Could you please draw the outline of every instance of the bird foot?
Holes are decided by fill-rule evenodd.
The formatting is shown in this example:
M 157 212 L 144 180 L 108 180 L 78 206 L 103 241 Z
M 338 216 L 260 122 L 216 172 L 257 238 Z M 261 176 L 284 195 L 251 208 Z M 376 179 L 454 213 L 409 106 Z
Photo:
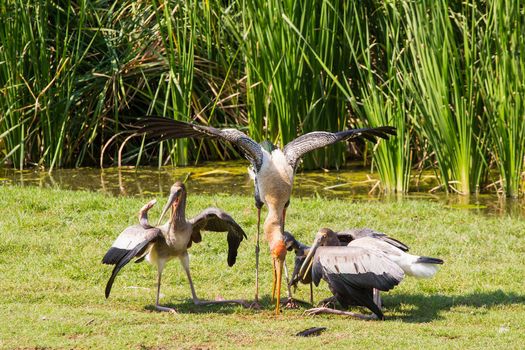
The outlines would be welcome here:
M 310 316 L 321 314 L 333 314 L 352 317 L 364 320 L 375 320 L 379 318 L 374 314 L 370 315 L 365 315 L 352 312 L 339 310 L 325 307 L 318 307 L 316 308 L 309 309 L 304 312 L 305 315 Z
M 337 299 L 334 297 L 330 297 L 320 301 L 317 306 L 319 307 L 330 308 L 334 309 L 336 305 Z
M 299 308 L 299 304 L 292 298 L 291 297 L 285 299 L 283 303 L 281 300 L 282 305 L 286 308 L 289 309 L 295 309 Z
M 319 307 L 315 308 L 312 308 L 304 311 L 303 314 L 303 315 L 310 316 L 316 315 L 324 313 L 326 313 L 325 310 L 326 309 L 328 309 L 324 307 Z
M 173 314 L 177 314 L 177 312 L 175 308 L 165 307 L 160 305 L 156 305 L 155 308 L 157 311 L 173 313 Z

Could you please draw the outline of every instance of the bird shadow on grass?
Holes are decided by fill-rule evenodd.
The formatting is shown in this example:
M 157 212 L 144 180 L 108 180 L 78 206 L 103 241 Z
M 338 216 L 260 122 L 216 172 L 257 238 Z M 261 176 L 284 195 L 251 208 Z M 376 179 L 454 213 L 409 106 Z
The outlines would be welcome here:
M 162 306 L 173 308 L 179 313 L 184 314 L 205 314 L 209 313 L 224 314 L 232 314 L 244 309 L 249 311 L 250 307 L 246 307 L 239 304 L 231 303 L 204 305 L 195 305 L 191 299 L 185 299 L 175 303 L 161 303 Z M 251 308 L 254 313 L 260 310 L 272 310 L 275 304 L 271 300 L 269 296 L 263 296 L 259 301 L 260 309 L 255 308 Z M 145 306 L 145 309 L 151 311 L 157 311 L 155 305 L 152 304 Z M 244 299 L 249 306 L 254 300 L 246 300 Z
M 466 307 L 465 311 L 458 310 L 457 312 L 467 312 L 471 314 L 482 314 L 487 312 L 487 310 L 495 306 L 508 305 L 525 304 L 525 295 L 513 293 L 506 293 L 500 290 L 489 292 L 473 293 L 461 295 L 447 295 L 439 294 L 433 295 L 409 294 L 402 294 L 388 295 L 383 300 L 385 311 L 394 314 L 386 319 L 400 319 L 405 322 L 416 323 L 430 322 L 434 320 L 443 318 L 441 312 L 450 310 L 456 307 Z
M 513 293 L 506 293 L 500 290 L 489 292 L 473 293 L 461 295 L 447 295 L 439 294 L 433 295 L 411 294 L 405 294 L 383 295 L 383 307 L 388 320 L 399 320 L 410 323 L 424 323 L 443 318 L 442 311 L 449 311 L 454 308 L 466 307 L 466 310 L 458 310 L 454 312 L 463 312 L 471 314 L 484 314 L 489 309 L 496 306 L 507 305 L 525 304 L 525 295 Z M 237 313 L 244 309 L 250 310 L 238 304 L 195 305 L 191 299 L 185 299 L 177 303 L 166 303 L 161 305 L 176 309 L 179 314 L 206 314 L 211 313 L 227 315 Z M 272 311 L 275 305 L 269 296 L 263 296 L 259 301 L 261 311 Z M 144 309 L 156 312 L 155 305 L 149 304 Z M 311 308 L 306 303 L 299 308 Z M 257 313 L 259 309 L 251 309 L 252 312 Z M 246 300 L 249 304 L 254 300 Z

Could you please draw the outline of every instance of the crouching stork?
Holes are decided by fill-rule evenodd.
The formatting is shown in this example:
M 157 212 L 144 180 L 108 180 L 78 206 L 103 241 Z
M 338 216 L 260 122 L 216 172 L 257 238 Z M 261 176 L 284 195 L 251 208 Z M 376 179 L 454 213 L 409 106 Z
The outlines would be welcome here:
M 311 269 L 311 278 L 315 286 L 319 285 L 321 279 L 326 281 L 335 298 L 344 308 L 353 305 L 366 307 L 373 312 L 373 316 L 365 315 L 323 307 L 314 308 L 306 311 L 307 314 L 328 313 L 351 316 L 363 319 L 377 318 L 383 320 L 384 316 L 381 310 L 379 291 L 389 291 L 401 282 L 406 274 L 419 278 L 431 278 L 437 271 L 439 265 L 444 263 L 441 259 L 422 256 L 417 256 L 407 253 L 408 247 L 402 243 L 382 233 L 367 229 L 362 229 L 345 231 L 338 234 L 330 229 L 323 228 L 318 233 L 299 271 L 299 279 L 307 280 Z M 291 281 L 298 278 L 294 276 Z

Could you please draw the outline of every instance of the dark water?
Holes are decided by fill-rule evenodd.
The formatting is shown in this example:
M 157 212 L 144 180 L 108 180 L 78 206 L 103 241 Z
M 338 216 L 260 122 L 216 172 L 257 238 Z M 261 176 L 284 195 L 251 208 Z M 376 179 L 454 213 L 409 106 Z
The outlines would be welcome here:
M 168 194 L 170 186 L 177 180 L 185 180 L 190 192 L 207 194 L 222 193 L 253 196 L 253 184 L 247 173 L 247 162 L 212 162 L 194 167 L 132 168 L 114 168 L 100 169 L 96 168 L 64 169 L 56 170 L 52 174 L 31 170 L 17 171 L 10 169 L 0 169 L 0 183 L 27 186 L 56 187 L 65 189 L 103 192 L 118 196 L 162 197 Z M 337 171 L 323 171 L 299 172 L 295 178 L 293 196 L 298 197 L 315 197 L 373 201 L 392 201 L 418 199 L 441 202 L 453 208 L 473 211 L 490 215 L 507 215 L 525 217 L 525 200 L 504 199 L 494 194 L 485 194 L 474 196 L 447 195 L 443 193 L 429 193 L 437 184 L 436 178 L 430 173 L 415 177 L 411 184 L 411 193 L 403 196 L 388 196 L 381 194 L 378 184 L 378 175 L 369 173 L 358 166 L 350 166 Z

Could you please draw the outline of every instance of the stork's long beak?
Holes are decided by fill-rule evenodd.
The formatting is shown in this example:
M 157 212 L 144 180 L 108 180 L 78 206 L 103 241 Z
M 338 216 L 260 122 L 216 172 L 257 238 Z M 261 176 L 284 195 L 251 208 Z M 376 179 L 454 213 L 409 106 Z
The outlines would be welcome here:
M 273 258 L 274 270 L 274 276 L 272 296 L 272 300 L 275 300 L 276 303 L 275 314 L 278 315 L 280 314 L 280 299 L 281 289 L 282 277 L 282 273 L 284 262 L 284 260 L 281 260 L 277 258 Z
M 300 279 L 304 279 L 309 272 L 313 263 L 313 258 L 317 249 L 320 245 L 320 241 L 316 239 L 313 244 L 300 269 L 299 273 Z
M 156 226 L 159 226 L 161 223 L 165 215 L 174 202 L 178 201 L 179 195 L 180 195 L 180 191 L 176 191 L 171 193 L 166 204 L 164 207 L 160 217 Z

